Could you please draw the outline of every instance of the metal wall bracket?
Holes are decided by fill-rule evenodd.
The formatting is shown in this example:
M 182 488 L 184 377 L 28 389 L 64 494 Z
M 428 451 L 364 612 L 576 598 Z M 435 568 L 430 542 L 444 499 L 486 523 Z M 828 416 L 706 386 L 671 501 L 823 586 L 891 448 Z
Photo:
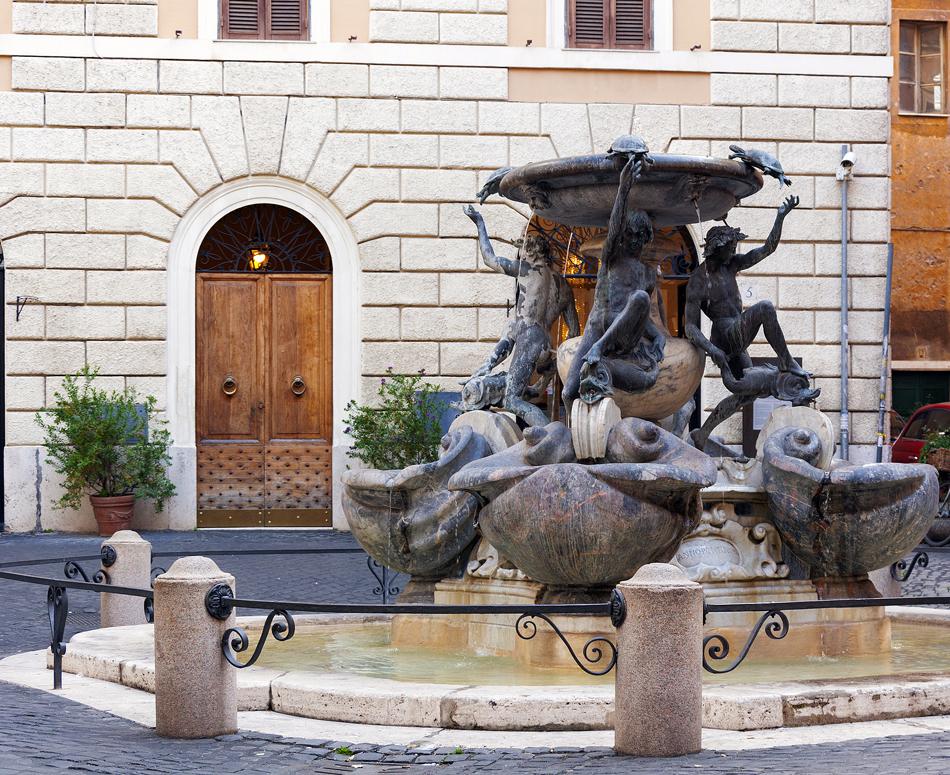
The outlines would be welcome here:
M 23 309 L 28 302 L 39 302 L 38 298 L 34 296 L 16 296 L 15 319 L 18 323 Z

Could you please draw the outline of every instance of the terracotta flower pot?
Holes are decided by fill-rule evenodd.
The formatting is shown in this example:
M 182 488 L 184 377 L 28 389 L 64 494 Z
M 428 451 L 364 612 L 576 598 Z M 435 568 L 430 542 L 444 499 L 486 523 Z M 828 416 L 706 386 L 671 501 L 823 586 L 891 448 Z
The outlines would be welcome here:
M 98 526 L 99 536 L 110 536 L 117 531 L 130 529 L 135 500 L 135 495 L 126 495 L 106 497 L 90 496 L 90 500 Z

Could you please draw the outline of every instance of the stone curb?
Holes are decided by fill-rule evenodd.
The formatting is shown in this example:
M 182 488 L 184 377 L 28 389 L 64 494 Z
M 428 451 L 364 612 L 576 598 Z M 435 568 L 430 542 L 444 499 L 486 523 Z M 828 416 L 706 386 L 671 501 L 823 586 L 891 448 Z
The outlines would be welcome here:
M 560 731 L 610 729 L 613 724 L 613 686 L 488 686 L 424 684 L 360 677 L 358 681 L 345 674 L 286 671 L 252 667 L 238 672 L 238 710 L 268 710 L 320 720 L 368 724 L 450 728 L 457 729 Z M 928 674 L 902 676 L 703 687 L 703 728 L 740 731 L 950 714 L 950 677 Z M 154 668 L 150 625 L 139 625 L 80 633 L 73 637 L 64 659 L 64 671 L 154 692 Z M 297 616 L 298 629 L 342 620 L 336 615 Z M 252 631 L 264 617 L 242 617 L 238 622 Z M 388 617 L 365 617 L 348 615 L 347 621 L 384 620 Z M 935 616 L 946 622 L 950 617 L 939 611 Z

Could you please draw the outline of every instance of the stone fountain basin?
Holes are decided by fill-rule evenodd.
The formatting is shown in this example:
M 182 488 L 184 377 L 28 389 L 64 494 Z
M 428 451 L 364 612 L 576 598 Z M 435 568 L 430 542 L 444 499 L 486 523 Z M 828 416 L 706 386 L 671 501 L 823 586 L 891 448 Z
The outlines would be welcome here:
M 396 571 L 422 577 L 440 577 L 449 574 L 476 539 L 475 517 L 478 511 L 478 501 L 472 494 L 448 491 L 444 485 L 454 473 L 472 461 L 488 455 L 491 450 L 485 438 L 468 427 L 459 427 L 444 437 L 441 457 L 437 461 L 411 466 L 401 470 L 358 469 L 345 472 L 342 477 L 342 505 L 350 529 L 359 543 L 376 561 Z
M 530 578 L 555 587 L 605 588 L 631 577 L 644 563 L 669 561 L 684 538 L 697 525 L 701 509 L 699 490 L 708 483 L 694 470 L 666 463 L 581 465 L 576 462 L 539 466 L 529 472 L 509 470 L 513 485 L 483 507 L 478 520 L 485 538 Z
M 809 429 L 787 428 L 768 438 L 763 448 L 764 483 L 774 524 L 791 551 L 810 567 L 811 577 L 854 577 L 885 567 L 904 556 L 920 543 L 935 518 L 938 499 L 937 471 L 930 465 L 885 463 L 856 466 L 837 461 L 828 473 L 813 465 L 820 445 L 817 434 Z M 803 460 L 796 455 L 811 456 Z
M 674 226 L 724 218 L 733 207 L 762 188 L 763 178 L 759 172 L 741 162 L 732 160 L 658 153 L 652 155 L 653 161 L 633 186 L 628 201 L 630 207 L 645 210 L 657 226 Z M 531 204 L 536 214 L 544 218 L 571 225 L 606 227 L 615 200 L 620 174 L 627 159 L 599 154 L 532 163 L 513 169 L 500 182 L 500 194 L 511 200 Z M 544 198 L 537 197 L 539 188 Z
M 368 724 L 465 729 L 526 730 L 611 729 L 613 722 L 613 684 L 553 686 L 493 685 L 410 683 L 337 672 L 275 669 L 257 666 L 238 671 L 238 704 L 241 711 L 272 711 L 310 718 Z M 944 672 L 843 679 L 718 684 L 707 676 L 703 689 L 703 727 L 714 729 L 747 730 L 936 715 L 950 713 L 950 677 Z M 87 631 L 73 636 L 63 659 L 64 671 L 154 693 L 153 626 L 141 625 Z M 378 624 L 385 627 L 391 618 L 374 615 L 297 615 L 297 635 L 327 626 Z M 935 609 L 895 609 L 886 609 L 892 622 L 925 623 L 930 627 L 950 628 L 950 611 Z M 238 617 L 255 642 L 264 617 Z M 27 657 L 43 664 L 44 651 L 6 658 L 22 666 Z M 264 653 L 286 645 L 268 641 Z

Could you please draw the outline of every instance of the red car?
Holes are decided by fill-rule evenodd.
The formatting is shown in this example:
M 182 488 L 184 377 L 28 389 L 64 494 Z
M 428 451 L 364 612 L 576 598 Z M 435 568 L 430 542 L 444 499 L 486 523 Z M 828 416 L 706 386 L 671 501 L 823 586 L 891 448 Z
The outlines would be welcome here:
M 917 463 L 924 444 L 926 436 L 936 431 L 940 432 L 950 429 L 950 403 L 937 403 L 923 406 L 916 410 L 910 418 L 894 442 L 892 449 L 892 462 L 903 463 Z

